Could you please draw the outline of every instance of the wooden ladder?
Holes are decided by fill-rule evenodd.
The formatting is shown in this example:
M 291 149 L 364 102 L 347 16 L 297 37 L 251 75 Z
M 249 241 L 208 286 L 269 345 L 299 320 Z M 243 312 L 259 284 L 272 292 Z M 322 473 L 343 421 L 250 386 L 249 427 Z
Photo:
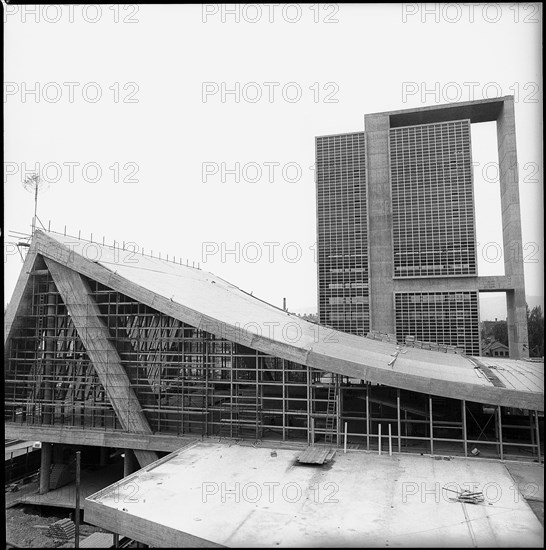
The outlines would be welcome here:
M 325 436 L 324 441 L 328 444 L 332 444 L 334 434 L 336 434 L 337 436 L 336 421 L 338 385 L 338 376 L 333 374 L 332 377 L 336 377 L 328 387 L 326 415 L 325 430 Z

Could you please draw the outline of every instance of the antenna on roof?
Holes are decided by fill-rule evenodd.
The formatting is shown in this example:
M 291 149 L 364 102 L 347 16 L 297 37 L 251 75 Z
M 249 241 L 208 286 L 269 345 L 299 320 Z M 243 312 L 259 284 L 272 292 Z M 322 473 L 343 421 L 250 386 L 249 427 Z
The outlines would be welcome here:
M 33 173 L 25 178 L 23 183 L 23 187 L 28 191 L 34 193 L 34 215 L 32 221 L 32 234 L 33 236 L 36 228 L 37 214 L 38 194 L 40 189 L 46 188 L 46 182 L 43 181 L 37 173 Z

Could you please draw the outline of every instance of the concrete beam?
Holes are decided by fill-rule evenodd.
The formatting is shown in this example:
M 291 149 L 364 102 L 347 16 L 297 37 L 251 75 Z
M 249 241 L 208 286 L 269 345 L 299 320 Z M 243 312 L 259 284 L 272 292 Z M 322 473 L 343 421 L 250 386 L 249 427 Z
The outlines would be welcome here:
M 80 428 L 67 426 L 28 425 L 10 422 L 6 422 L 4 426 L 6 438 L 46 442 L 67 445 L 79 445 L 96 447 L 129 448 L 136 450 L 149 450 L 167 452 L 171 452 L 196 441 L 194 437 L 184 436 L 175 436 L 160 434 L 140 434 L 111 430 L 101 430 L 89 428 Z

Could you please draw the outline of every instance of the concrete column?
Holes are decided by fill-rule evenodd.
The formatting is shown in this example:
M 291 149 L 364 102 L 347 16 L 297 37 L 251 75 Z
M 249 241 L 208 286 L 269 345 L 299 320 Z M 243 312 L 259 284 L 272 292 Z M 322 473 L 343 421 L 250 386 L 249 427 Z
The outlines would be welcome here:
M 104 466 L 107 464 L 108 460 L 109 452 L 109 448 L 107 447 L 100 447 L 100 466 Z
M 374 330 L 386 333 L 395 333 L 393 286 L 392 210 L 391 201 L 389 151 L 389 116 L 385 114 L 365 115 L 367 174 L 367 191 L 368 225 L 369 243 L 370 327 Z
M 524 274 L 519 187 L 519 179 L 517 159 L 514 102 L 513 98 L 508 98 L 503 101 L 503 106 L 497 120 L 497 133 L 499 165 L 504 262 L 505 275 L 510 277 L 515 290 L 507 292 L 507 320 L 510 358 L 529 357 Z
M 39 494 L 46 494 L 49 490 L 49 486 L 51 465 L 52 457 L 52 449 L 53 445 L 50 443 L 42 443 L 41 452 L 40 480 L 39 483 Z
M 125 455 L 124 460 L 124 471 L 123 476 L 125 477 L 129 475 L 135 471 L 134 464 L 134 458 L 133 451 L 130 449 L 125 449 L 124 452 Z

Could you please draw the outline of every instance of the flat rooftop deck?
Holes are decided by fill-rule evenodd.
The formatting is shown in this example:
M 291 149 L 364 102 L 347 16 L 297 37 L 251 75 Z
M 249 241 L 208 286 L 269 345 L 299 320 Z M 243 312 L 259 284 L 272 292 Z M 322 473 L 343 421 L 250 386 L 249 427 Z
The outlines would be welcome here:
M 460 458 L 443 459 L 402 454 L 380 456 L 360 451 L 337 452 L 332 462 L 323 466 L 298 465 L 297 458 L 304 450 L 241 446 L 207 442 L 200 442 L 177 451 L 86 499 L 85 521 L 154 546 L 163 547 L 187 544 L 207 546 L 275 547 L 300 546 L 374 546 L 378 547 L 487 546 L 541 546 L 544 530 L 502 462 Z M 445 487 L 484 491 L 485 503 L 476 505 L 450 501 L 454 494 L 441 490 Z M 539 479 L 544 470 L 541 465 L 528 465 L 537 469 Z

